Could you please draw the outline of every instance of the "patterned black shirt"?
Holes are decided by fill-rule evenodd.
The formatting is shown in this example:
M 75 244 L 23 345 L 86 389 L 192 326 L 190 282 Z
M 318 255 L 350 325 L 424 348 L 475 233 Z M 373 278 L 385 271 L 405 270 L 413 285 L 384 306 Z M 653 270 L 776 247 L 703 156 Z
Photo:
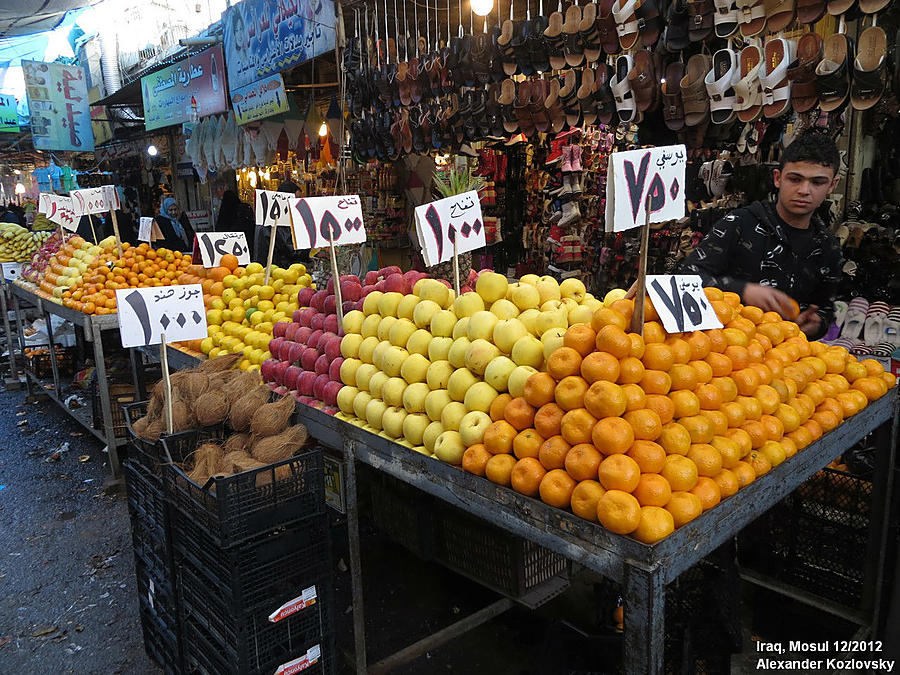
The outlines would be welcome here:
M 821 319 L 820 334 L 826 330 L 833 316 L 833 306 L 842 268 L 841 250 L 836 239 L 827 233 L 821 221 L 814 217 L 807 232 L 792 227 L 777 214 L 774 203 L 757 201 L 746 207 L 738 208 L 714 224 L 710 231 L 681 264 L 681 273 L 699 274 L 705 284 L 742 295 L 746 283 L 756 283 L 775 287 L 790 295 L 804 308 L 811 304 L 818 305 Z

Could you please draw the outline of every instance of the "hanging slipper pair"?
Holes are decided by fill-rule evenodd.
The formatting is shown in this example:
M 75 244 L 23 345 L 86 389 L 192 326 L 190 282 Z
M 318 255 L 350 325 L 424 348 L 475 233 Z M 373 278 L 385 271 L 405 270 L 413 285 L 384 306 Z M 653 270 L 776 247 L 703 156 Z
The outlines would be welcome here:
M 642 0 L 639 4 L 638 0 L 615 0 L 611 7 L 612 14 L 615 20 L 620 47 L 624 50 L 629 50 L 636 46 L 639 37 L 643 46 L 652 47 L 659 38 L 662 26 L 659 10 L 656 0 Z

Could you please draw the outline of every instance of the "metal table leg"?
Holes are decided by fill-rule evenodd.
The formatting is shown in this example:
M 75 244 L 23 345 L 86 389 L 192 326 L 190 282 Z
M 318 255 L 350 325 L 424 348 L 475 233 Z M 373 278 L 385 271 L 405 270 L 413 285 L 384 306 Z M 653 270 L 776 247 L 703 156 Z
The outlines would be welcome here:
M 10 377 L 6 380 L 5 385 L 7 389 L 17 389 L 21 386 L 15 352 L 17 347 L 14 347 L 14 342 L 18 343 L 18 334 L 14 337 L 9 320 L 8 313 L 9 307 L 7 299 L 9 294 L 7 285 L 4 283 L 0 292 L 0 310 L 3 316 L 3 323 L 8 349 L 10 369 Z M 22 347 L 18 344 L 18 348 L 21 352 Z
M 61 397 L 61 386 L 57 360 L 56 347 L 51 320 L 51 315 L 46 309 L 42 307 L 44 317 L 47 329 L 53 384 L 57 397 Z
M 135 400 L 142 401 L 147 399 L 145 377 L 142 353 L 137 349 L 133 348 L 129 350 L 130 361 L 135 392 Z
M 896 451 L 900 437 L 900 417 L 896 413 L 890 422 L 884 424 L 875 431 L 877 454 L 873 491 L 872 512 L 873 516 L 870 531 L 870 544 L 875 541 L 877 549 L 877 555 L 870 556 L 870 560 L 875 558 L 877 566 L 873 574 L 871 568 L 866 569 L 866 579 L 873 579 L 866 586 L 871 588 L 871 596 L 864 599 L 872 608 L 872 630 L 875 635 L 880 634 L 883 611 L 887 608 L 885 595 L 890 596 L 890 590 L 885 588 L 885 577 L 891 556 L 888 554 L 891 547 L 891 507 L 894 500 L 893 491 L 896 463 Z
M 665 625 L 664 613 L 665 607 L 665 589 L 661 567 L 657 565 L 651 567 L 630 559 L 625 561 L 624 595 L 626 603 L 624 610 L 624 672 L 630 675 L 655 675 L 663 672 L 664 663 Z
M 95 372 L 101 404 L 101 409 L 111 470 L 114 478 L 119 478 L 121 474 L 121 469 L 117 450 L 117 446 L 109 393 L 109 386 L 106 373 L 101 331 L 97 324 L 91 323 L 91 335 L 93 342 L 93 346 L 95 366 Z
M 26 343 L 24 333 L 22 312 L 18 297 L 16 295 L 12 295 L 12 301 L 16 317 L 17 331 L 23 355 L 24 353 Z M 25 379 L 26 389 L 28 397 L 33 397 L 34 393 L 32 383 L 30 378 L 26 376 Z
M 344 457 L 346 480 L 347 506 L 347 521 L 350 563 L 356 671 L 358 675 L 367 675 L 365 624 L 359 532 L 359 519 L 357 495 L 357 480 L 355 464 L 355 441 L 344 439 L 342 448 Z

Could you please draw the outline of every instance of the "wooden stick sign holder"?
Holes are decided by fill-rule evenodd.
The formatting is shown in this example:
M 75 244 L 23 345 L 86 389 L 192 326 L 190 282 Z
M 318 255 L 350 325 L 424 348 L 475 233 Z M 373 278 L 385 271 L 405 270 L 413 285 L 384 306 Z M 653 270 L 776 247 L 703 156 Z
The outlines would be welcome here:
M 333 281 L 333 287 L 335 298 L 336 312 L 338 319 L 339 332 L 343 333 L 343 315 L 342 298 L 340 286 L 340 277 L 337 262 L 332 229 L 328 227 L 329 250 L 330 262 Z
M 123 258 L 123 250 L 122 243 L 118 226 L 116 212 L 115 214 L 115 209 L 111 208 L 109 211 L 113 228 L 119 258 Z
M 645 205 L 645 222 L 641 229 L 641 236 L 640 253 L 637 278 L 628 291 L 625 298 L 634 298 L 634 305 L 629 331 L 643 336 L 646 294 L 646 281 L 649 240 L 651 205 L 651 198 L 648 194 Z
M 92 214 L 88 214 L 89 221 L 91 229 L 94 244 L 97 245 L 98 241 L 95 228 Z
M 454 288 L 457 298 L 460 294 L 460 275 L 458 257 L 458 248 L 456 238 L 454 235 L 453 246 L 453 261 L 454 283 Z
M 165 420 L 167 433 L 171 435 L 173 431 L 172 393 L 170 375 L 168 365 L 166 339 L 165 333 L 160 334 L 160 358 L 162 373 L 164 381 L 164 404 Z
M 275 243 L 277 234 L 277 229 L 278 225 L 273 223 L 270 227 L 269 245 L 268 249 L 267 262 L 265 270 L 264 285 L 268 285 L 270 277 L 271 268 L 273 260 Z

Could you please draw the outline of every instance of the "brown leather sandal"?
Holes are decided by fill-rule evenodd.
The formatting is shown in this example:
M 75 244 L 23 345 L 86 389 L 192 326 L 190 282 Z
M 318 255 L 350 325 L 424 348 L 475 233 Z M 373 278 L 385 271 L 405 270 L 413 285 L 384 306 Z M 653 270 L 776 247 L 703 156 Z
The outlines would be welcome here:
M 795 16 L 796 10 L 795 0 L 764 0 L 764 4 L 767 20 L 767 30 L 774 33 L 781 32 L 793 22 Z
M 676 132 L 682 130 L 685 125 L 685 114 L 681 94 L 681 81 L 684 76 L 685 70 L 684 62 L 674 61 L 667 65 L 665 72 L 665 77 L 661 87 L 664 120 L 667 128 Z
M 803 24 L 814 24 L 825 15 L 827 8 L 825 0 L 796 0 L 797 22 Z
M 815 70 L 822 57 L 823 39 L 817 33 L 809 32 L 800 37 L 797 47 L 797 59 L 788 70 L 788 78 L 792 81 L 791 96 L 792 109 L 799 113 L 807 112 L 818 104 L 818 95 L 816 85 Z
M 634 96 L 636 107 L 639 112 L 648 112 L 656 109 L 659 103 L 659 82 L 657 74 L 658 68 L 658 53 L 645 50 L 639 50 L 634 55 L 634 66 L 627 76 Z
M 712 67 L 711 57 L 706 54 L 700 53 L 691 56 L 687 63 L 685 74 L 680 84 L 683 107 L 685 115 L 684 119 L 686 127 L 694 127 L 709 121 L 709 99 L 705 84 L 705 77 Z

